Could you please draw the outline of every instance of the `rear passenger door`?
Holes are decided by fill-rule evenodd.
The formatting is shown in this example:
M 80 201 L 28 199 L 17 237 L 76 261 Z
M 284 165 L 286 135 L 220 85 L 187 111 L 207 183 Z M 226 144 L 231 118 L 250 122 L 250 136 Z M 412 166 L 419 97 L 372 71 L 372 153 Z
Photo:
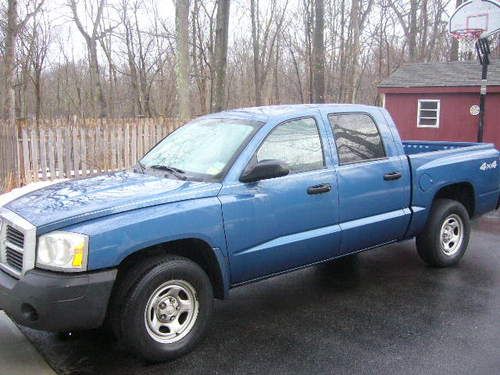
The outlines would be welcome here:
M 381 117 L 379 127 L 372 114 L 361 112 L 331 113 L 328 118 L 333 133 L 338 160 L 339 216 L 339 221 L 342 232 L 341 245 L 341 253 L 347 253 L 385 243 L 401 238 L 405 232 L 410 218 L 409 203 L 410 178 L 405 161 L 395 147 L 391 132 Z

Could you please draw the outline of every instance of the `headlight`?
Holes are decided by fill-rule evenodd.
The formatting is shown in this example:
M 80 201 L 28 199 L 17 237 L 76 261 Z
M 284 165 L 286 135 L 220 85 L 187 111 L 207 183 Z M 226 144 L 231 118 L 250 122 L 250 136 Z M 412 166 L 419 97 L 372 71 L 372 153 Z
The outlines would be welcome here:
M 88 237 L 82 234 L 59 231 L 55 231 L 39 237 L 38 241 L 37 256 L 37 260 L 36 265 L 41 268 L 58 271 L 75 272 L 86 270 L 87 265 L 88 245 Z

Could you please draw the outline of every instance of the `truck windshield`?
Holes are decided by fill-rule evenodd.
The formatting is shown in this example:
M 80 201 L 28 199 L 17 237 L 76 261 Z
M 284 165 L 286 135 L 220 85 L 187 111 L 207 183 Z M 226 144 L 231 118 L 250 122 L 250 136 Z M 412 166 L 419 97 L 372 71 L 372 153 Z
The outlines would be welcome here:
M 207 179 L 217 179 L 223 175 L 241 148 L 245 145 L 261 123 L 255 121 L 235 119 L 200 119 L 189 122 L 168 136 L 145 155 L 139 163 L 143 170 L 153 169 L 157 172 L 169 172 L 175 177 L 184 176 L 184 178 Z

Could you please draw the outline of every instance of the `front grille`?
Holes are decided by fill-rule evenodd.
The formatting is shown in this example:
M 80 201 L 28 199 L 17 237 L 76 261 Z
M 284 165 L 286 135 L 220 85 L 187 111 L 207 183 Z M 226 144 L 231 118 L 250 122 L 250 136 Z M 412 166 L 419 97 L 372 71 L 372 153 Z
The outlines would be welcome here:
M 23 268 L 24 246 L 24 233 L 10 225 L 7 225 L 6 229 L 5 242 L 5 260 L 7 264 L 18 272 L 22 272 Z
M 6 247 L 6 258 L 7 264 L 16 270 L 20 272 L 22 271 L 23 267 L 23 254 L 12 248 L 7 244 Z
M 19 278 L 27 271 L 34 268 L 35 258 L 36 234 L 36 227 L 18 215 L 0 206 L 0 269 L 8 273 L 12 276 Z
M 6 236 L 6 240 L 12 244 L 18 246 L 19 248 L 23 248 L 24 246 L 24 234 L 20 231 L 9 225 L 7 225 Z

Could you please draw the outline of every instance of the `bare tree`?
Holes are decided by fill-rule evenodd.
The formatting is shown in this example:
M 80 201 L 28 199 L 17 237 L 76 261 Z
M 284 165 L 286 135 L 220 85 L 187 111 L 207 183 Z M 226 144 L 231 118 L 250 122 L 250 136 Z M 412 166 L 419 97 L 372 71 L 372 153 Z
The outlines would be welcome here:
M 15 110 L 15 64 L 16 44 L 19 33 L 34 15 L 39 11 L 45 1 L 41 0 L 34 4 L 33 10 L 26 15 L 23 20 L 19 20 L 18 13 L 18 0 L 8 0 L 7 7 L 7 22 L 5 34 L 4 70 L 4 116 L 6 121 L 0 129 L 0 140 L 1 144 L 0 159 L 0 191 L 4 191 L 13 186 L 19 178 L 17 140 L 17 132 Z
M 176 52 L 176 70 L 177 92 L 179 103 L 179 116 L 183 119 L 188 119 L 190 116 L 190 101 L 189 78 L 189 5 L 189 0 L 176 0 Z
M 100 33 L 99 27 L 101 23 L 102 16 L 106 0 L 99 0 L 97 4 L 97 10 L 92 22 L 91 32 L 87 32 L 84 27 L 78 13 L 78 0 L 69 0 L 69 5 L 71 9 L 74 21 L 79 31 L 85 40 L 89 56 L 89 61 L 92 84 L 95 88 L 92 93 L 96 93 L 99 106 L 99 117 L 107 117 L 107 105 L 101 81 L 99 64 L 97 50 L 97 43 L 99 39 L 103 37 L 106 33 Z M 97 113 L 95 109 L 93 113 Z M 85 7 L 87 4 L 85 0 Z
M 215 38 L 214 65 L 215 79 L 214 101 L 213 110 L 215 112 L 221 111 L 225 106 L 225 83 L 227 59 L 228 36 L 230 5 L 230 0 L 217 0 L 217 14 Z
M 444 36 L 445 24 L 442 19 L 446 8 L 451 0 L 435 0 L 430 2 L 427 0 L 410 0 L 408 1 L 395 1 L 389 2 L 395 14 L 404 33 L 406 42 L 408 49 L 408 61 L 428 61 L 435 52 L 437 44 L 437 40 L 440 36 Z
M 324 39 L 324 5 L 323 0 L 315 0 L 315 22 L 313 38 L 313 101 L 316 103 L 324 103 L 325 99 L 325 62 Z
M 200 0 L 194 0 L 192 16 L 192 66 L 194 79 L 198 93 L 199 103 L 199 113 L 208 113 L 207 100 L 207 84 L 208 78 L 206 72 L 206 55 L 204 51 L 202 29 L 200 18 L 201 18 Z
M 108 92 L 107 98 L 108 116 L 112 118 L 115 116 L 115 96 L 116 94 L 118 81 L 117 76 L 117 70 L 115 65 L 113 61 L 113 41 L 114 39 L 112 33 L 105 31 L 108 30 L 112 30 L 114 27 L 109 24 L 110 20 L 109 12 L 105 20 L 102 16 L 102 23 L 99 30 L 102 37 L 98 39 L 99 43 L 104 54 L 106 58 L 108 66 L 108 75 L 109 79 Z
M 27 38 L 29 42 L 28 48 L 30 52 L 28 61 L 31 68 L 28 72 L 28 76 L 32 83 L 34 88 L 35 104 L 35 118 L 38 123 L 42 116 L 42 74 L 51 40 L 50 27 L 50 22 L 47 17 L 43 17 L 39 20 L 37 16 L 33 16 L 33 25 L 27 32 Z
M 306 76 L 307 80 L 307 87 L 308 91 L 307 95 L 309 103 L 313 102 L 313 85 L 314 81 L 313 72 L 314 63 L 313 58 L 313 46 L 314 22 L 314 3 L 308 0 L 303 0 L 303 9 L 304 13 L 303 17 L 304 21 L 304 50 L 305 48 L 304 58 L 307 64 L 307 72 Z
M 360 65 L 359 61 L 361 52 L 361 34 L 368 16 L 369 16 L 373 5 L 373 0 L 369 0 L 365 2 L 358 0 L 353 0 L 351 8 L 350 17 L 351 22 L 348 35 L 349 39 L 348 43 L 349 47 L 349 54 L 346 55 L 347 70 L 346 71 L 346 88 L 344 96 L 344 100 L 347 102 L 356 102 L 357 89 L 360 71 L 359 72 Z
M 258 106 L 262 105 L 262 89 L 267 76 L 272 59 L 277 38 L 282 28 L 287 6 L 289 1 L 286 0 L 280 9 L 276 0 L 270 0 L 268 4 L 268 10 L 264 25 L 261 22 L 261 17 L 259 4 L 259 0 L 251 0 L 250 4 L 252 39 L 253 62 L 255 97 L 255 105 Z
M 143 113 L 139 82 L 136 64 L 135 48 L 134 43 L 134 36 L 132 26 L 128 12 L 128 1 L 124 0 L 122 3 L 121 15 L 121 19 L 124 26 L 125 41 L 128 67 L 128 74 L 130 78 L 130 82 L 133 98 L 133 115 L 136 116 Z
M 395 13 L 404 32 L 406 40 L 408 47 L 408 55 L 410 61 L 415 61 L 416 57 L 417 20 L 418 2 L 420 0 L 409 0 L 409 2 L 405 1 L 402 5 L 400 2 L 391 2 L 391 6 Z M 409 9 L 405 6 L 409 3 Z

